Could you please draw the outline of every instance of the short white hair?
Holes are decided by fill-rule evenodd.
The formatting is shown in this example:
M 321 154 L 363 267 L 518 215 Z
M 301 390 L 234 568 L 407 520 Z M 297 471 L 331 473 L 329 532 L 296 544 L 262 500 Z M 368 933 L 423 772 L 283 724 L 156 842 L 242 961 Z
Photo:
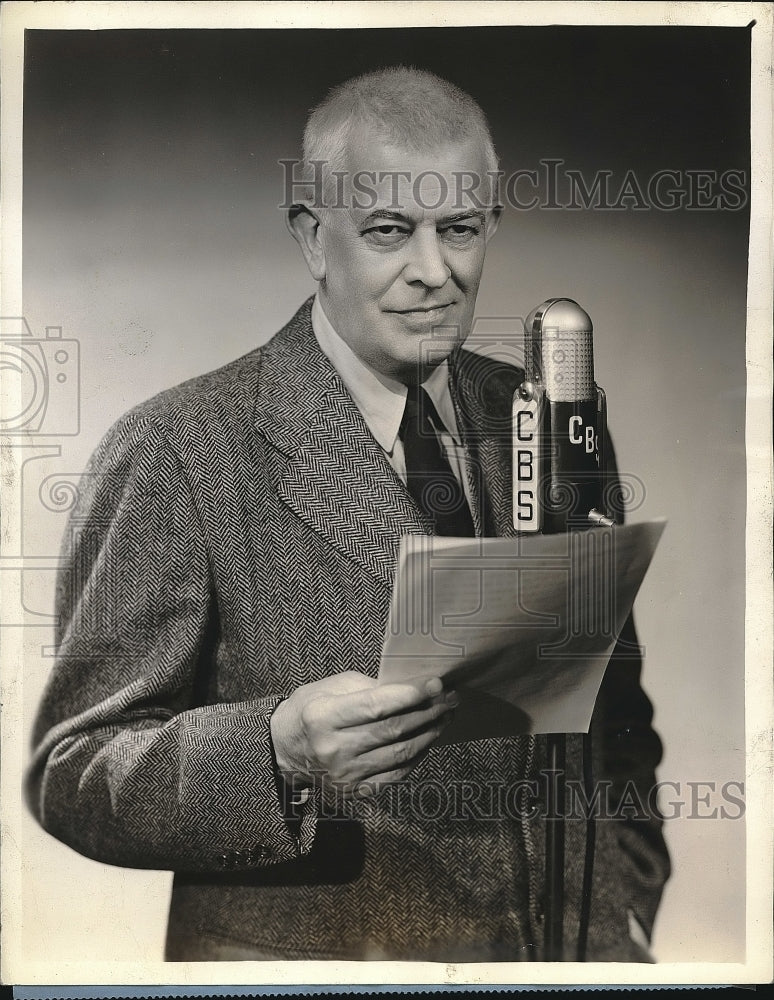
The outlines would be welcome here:
M 391 144 L 422 152 L 436 150 L 441 146 L 471 138 L 478 141 L 483 152 L 485 168 L 491 179 L 493 194 L 497 189 L 496 178 L 499 164 L 486 117 L 474 99 L 457 86 L 429 71 L 403 66 L 393 66 L 364 74 L 346 81 L 332 88 L 324 100 L 311 111 L 303 135 L 303 175 L 309 179 L 314 175 L 313 161 L 322 161 L 326 187 L 330 171 L 343 168 L 350 131 L 361 123 L 369 126 Z

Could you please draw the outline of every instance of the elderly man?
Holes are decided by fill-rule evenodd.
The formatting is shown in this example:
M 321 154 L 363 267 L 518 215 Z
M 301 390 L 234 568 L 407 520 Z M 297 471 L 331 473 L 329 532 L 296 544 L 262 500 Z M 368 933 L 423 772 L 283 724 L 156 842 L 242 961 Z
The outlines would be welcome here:
M 38 717 L 28 798 L 43 827 L 78 851 L 107 863 L 175 871 L 166 953 L 169 960 L 367 958 L 479 961 L 541 959 L 544 819 L 538 797 L 511 796 L 545 766 L 542 740 L 517 736 L 437 746 L 458 699 L 435 678 L 422 684 L 376 684 L 399 539 L 406 534 L 512 534 L 508 413 L 521 371 L 461 350 L 471 325 L 487 242 L 497 230 L 496 160 L 486 120 L 472 98 L 430 73 L 398 68 L 366 75 L 338 86 L 310 116 L 303 143 L 310 191 L 289 211 L 289 225 L 319 290 L 265 347 L 135 408 L 111 429 L 91 460 L 71 524 L 58 590 L 58 659 Z M 583 887 L 584 822 L 568 821 L 565 928 L 568 958 L 644 960 L 648 955 L 629 935 L 650 931 L 668 866 L 657 819 L 624 814 L 597 824 L 593 880 Z M 639 682 L 639 660 L 616 654 L 604 682 L 595 718 L 597 775 L 619 794 L 633 783 L 647 798 L 661 750 Z M 502 790 L 491 808 L 422 809 L 394 789 L 463 787 Z

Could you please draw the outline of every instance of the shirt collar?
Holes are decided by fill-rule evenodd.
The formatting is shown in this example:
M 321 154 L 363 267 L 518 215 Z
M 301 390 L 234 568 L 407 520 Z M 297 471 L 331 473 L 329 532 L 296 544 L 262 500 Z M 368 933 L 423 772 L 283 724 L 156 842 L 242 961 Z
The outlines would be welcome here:
M 357 356 L 335 330 L 325 314 L 318 297 L 314 298 L 311 316 L 312 327 L 320 348 L 335 367 L 345 386 L 362 415 L 369 430 L 381 448 L 389 454 L 393 452 L 404 410 L 407 391 L 405 385 L 378 373 Z M 458 446 L 460 441 L 454 407 L 449 388 L 448 363 L 445 361 L 435 369 L 423 385 L 434 404 L 439 417 Z

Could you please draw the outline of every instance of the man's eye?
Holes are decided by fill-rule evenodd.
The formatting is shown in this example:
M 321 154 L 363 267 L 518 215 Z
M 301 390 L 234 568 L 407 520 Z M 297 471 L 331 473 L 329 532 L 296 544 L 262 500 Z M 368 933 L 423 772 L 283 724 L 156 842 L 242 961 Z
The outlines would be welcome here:
M 400 242 L 408 235 L 408 231 L 404 228 L 397 225 L 388 223 L 383 225 L 375 226 L 365 230 L 364 235 L 373 242 L 380 245 L 391 245 Z
M 472 224 L 464 224 L 460 223 L 451 225 L 442 230 L 442 235 L 446 238 L 457 243 L 469 241 L 479 234 L 479 227 Z

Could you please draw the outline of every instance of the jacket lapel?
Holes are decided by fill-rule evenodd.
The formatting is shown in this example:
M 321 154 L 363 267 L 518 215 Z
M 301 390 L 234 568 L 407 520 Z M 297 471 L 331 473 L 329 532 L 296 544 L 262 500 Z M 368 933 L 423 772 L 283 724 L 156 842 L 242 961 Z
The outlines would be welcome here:
M 255 413 L 256 427 L 270 445 L 266 458 L 279 498 L 331 545 L 389 587 L 392 582 L 400 539 L 403 534 L 427 534 L 431 530 L 372 436 L 337 373 L 318 346 L 311 325 L 311 299 L 263 350 L 258 398 Z

